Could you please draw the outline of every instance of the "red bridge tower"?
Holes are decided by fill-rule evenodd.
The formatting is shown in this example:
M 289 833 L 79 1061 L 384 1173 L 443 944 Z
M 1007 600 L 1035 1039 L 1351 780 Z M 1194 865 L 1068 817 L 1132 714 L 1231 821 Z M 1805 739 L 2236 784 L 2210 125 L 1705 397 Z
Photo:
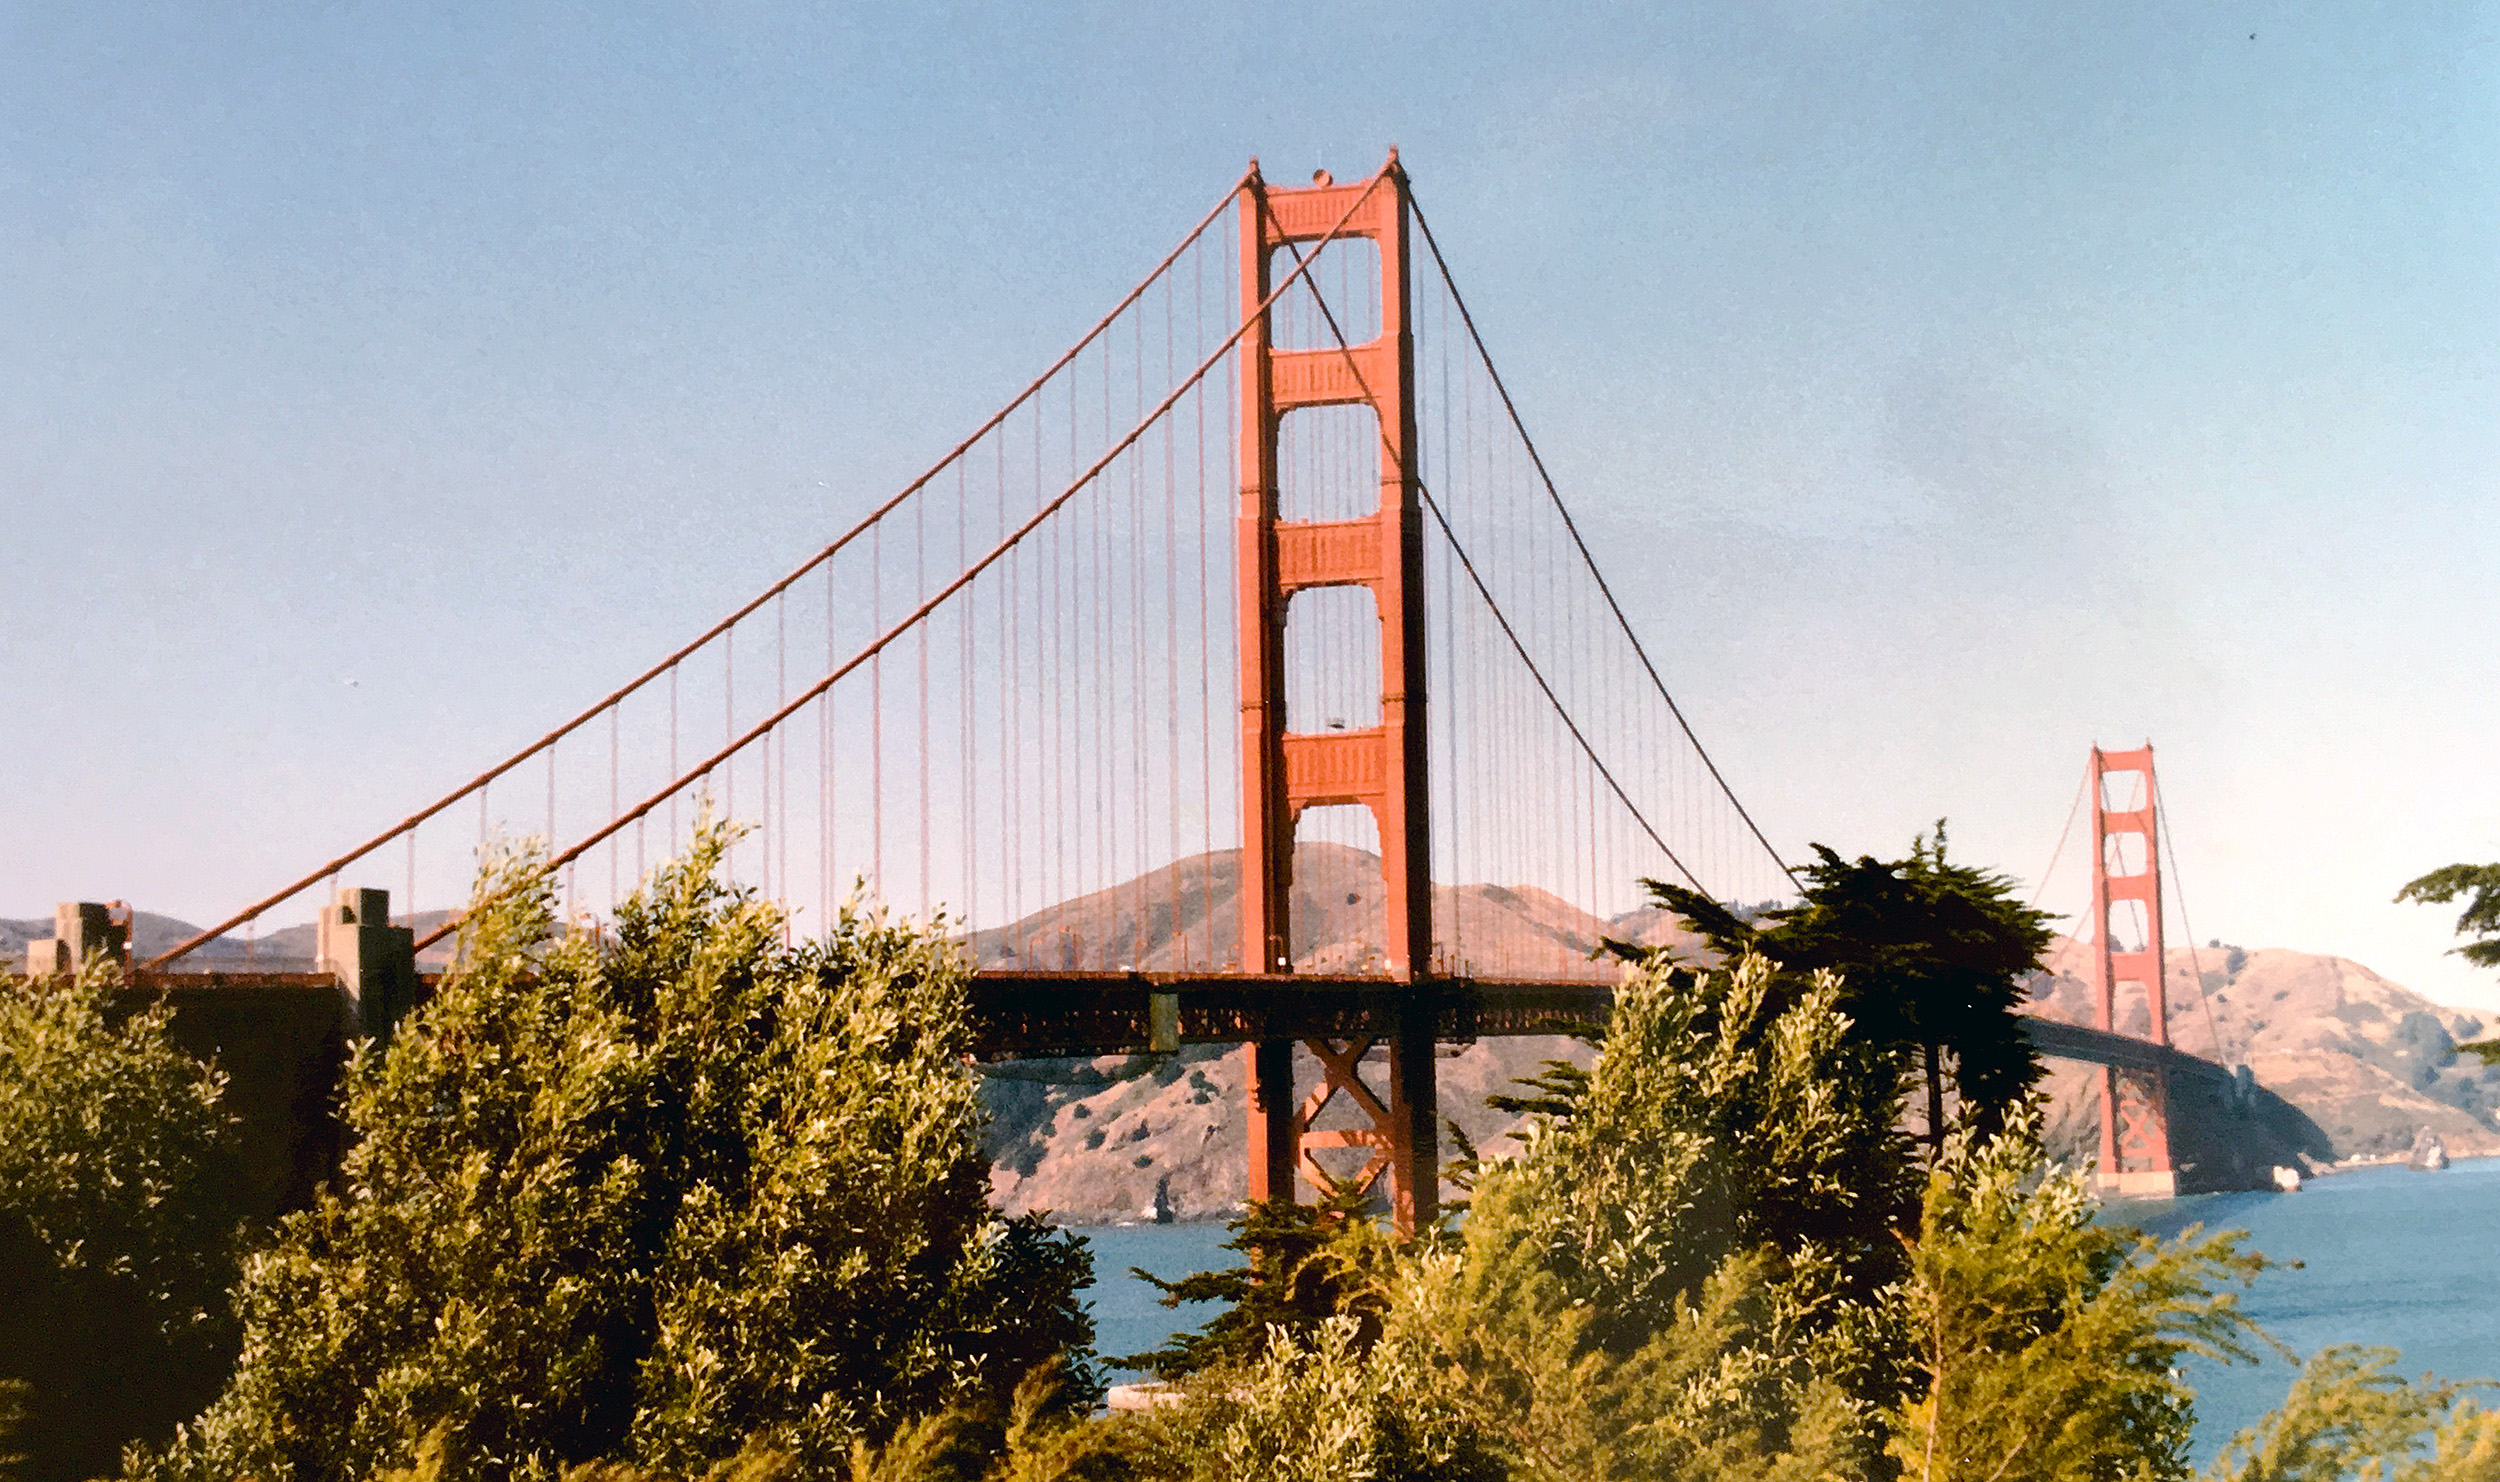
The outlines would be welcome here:
M 2152 746 L 2130 751 L 2091 751 L 2090 782 L 2094 821 L 2093 923 L 2096 935 L 2095 1007 L 2097 1028 L 2114 1032 L 2117 991 L 2122 984 L 2141 988 L 2150 1017 L 2149 1042 L 2168 1048 L 2159 835 Z M 2102 1067 L 2100 1182 L 2104 1191 L 2132 1197 L 2170 1197 L 2178 1191 L 2168 1121 L 2167 1074 L 2156 1065 Z
M 1372 1157 L 1357 1178 L 1366 1186 L 1387 1174 L 1398 1227 L 1410 1231 L 1436 1214 L 1438 1170 L 1427 817 L 1422 527 L 1417 465 L 1407 183 L 1394 152 L 1378 176 L 1362 182 L 1273 190 L 1253 170 L 1240 195 L 1242 313 L 1256 321 L 1241 343 L 1237 605 L 1242 709 L 1243 832 L 1241 933 L 1243 970 L 1267 975 L 1291 972 L 1289 910 L 1293 838 L 1304 809 L 1357 804 L 1372 811 L 1381 847 L 1388 978 L 1404 995 L 1389 1041 L 1389 1082 L 1383 1095 L 1358 1074 L 1372 1039 L 1309 1042 L 1322 1064 L 1322 1086 L 1296 1103 L 1291 1039 L 1265 1038 L 1244 1047 L 1250 1062 L 1250 1198 L 1290 1197 L 1298 1175 L 1327 1182 L 1308 1147 L 1369 1147 Z M 1287 607 L 1297 593 L 1332 585 L 1369 589 L 1378 615 L 1382 685 L 1378 726 L 1304 734 L 1285 732 L 1283 637 Z M 1363 345 L 1278 349 L 1265 315 L 1277 253 L 1331 237 L 1369 239 L 1378 247 L 1380 334 Z M 1342 522 L 1279 519 L 1278 435 L 1282 416 L 1298 408 L 1368 405 L 1379 427 L 1379 500 L 1375 512 Z M 1311 1120 L 1341 1092 L 1371 1120 L 1369 1130 L 1314 1132 Z

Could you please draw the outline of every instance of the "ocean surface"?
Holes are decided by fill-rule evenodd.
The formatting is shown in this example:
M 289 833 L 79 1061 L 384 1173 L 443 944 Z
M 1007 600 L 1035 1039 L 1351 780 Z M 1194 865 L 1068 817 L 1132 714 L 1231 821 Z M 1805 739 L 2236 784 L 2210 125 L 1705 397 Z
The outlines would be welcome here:
M 2261 1276 L 2242 1296 L 2246 1309 L 2269 1333 L 2303 1356 L 2334 1342 L 2396 1347 L 2408 1376 L 2431 1370 L 2444 1378 L 2500 1377 L 2500 1158 L 2463 1161 L 2438 1174 L 2384 1167 L 2314 1179 L 2299 1194 L 2235 1193 L 2112 1207 L 2106 1215 L 2168 1237 L 2192 1225 L 2249 1232 L 2248 1246 L 2285 1265 Z M 1100 1353 L 1119 1356 L 1155 1348 L 1172 1333 L 1202 1324 L 1213 1309 L 1175 1311 L 1158 1305 L 1156 1289 L 1127 1273 L 1134 1265 L 1168 1279 L 1237 1264 L 1221 1224 L 1088 1228 L 1097 1277 L 1091 1296 Z M 2252 1424 L 2281 1401 L 2296 1366 L 2272 1357 L 2257 1365 L 2219 1366 L 2193 1360 L 2187 1375 L 2200 1394 L 2196 1463 L 2206 1465 L 2238 1429 Z
M 2267 1332 L 2304 1357 L 2329 1344 L 2356 1343 L 2397 1348 L 2408 1377 L 2500 1378 L 2500 1157 L 2461 1161 L 2437 1173 L 2382 1167 L 2312 1179 L 2298 1194 L 2233 1193 L 2114 1208 L 2107 1217 L 2126 1219 L 2157 1235 L 2173 1235 L 2192 1225 L 2249 1232 L 2248 1246 L 2287 1266 L 2262 1274 L 2244 1294 L 2244 1308 Z M 2282 1401 L 2297 1367 L 2271 1357 L 2257 1366 L 2191 1362 L 2186 1375 L 2200 1395 L 2196 1461 L 2203 1466 L 2241 1427 L 2253 1424 Z

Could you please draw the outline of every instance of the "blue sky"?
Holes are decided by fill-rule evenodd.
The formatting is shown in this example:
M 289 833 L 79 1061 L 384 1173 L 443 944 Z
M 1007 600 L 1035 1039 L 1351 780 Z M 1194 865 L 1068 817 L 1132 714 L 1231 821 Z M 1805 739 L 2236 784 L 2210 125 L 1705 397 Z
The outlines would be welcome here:
M 202 918 L 460 778 L 718 614 L 922 466 L 1075 335 L 1258 154 L 1276 177 L 1367 171 L 1394 141 L 1558 477 L 1613 562 L 1670 682 L 1775 840 L 1891 852 L 1943 814 L 1962 853 L 2030 878 L 2046 865 L 2089 744 L 2156 741 L 2197 935 L 2347 954 L 2446 1001 L 2500 1008 L 2500 984 L 2448 958 L 2444 915 L 2387 901 L 2404 878 L 2451 859 L 2500 859 L 2500 675 L 2488 637 L 2500 448 L 2500 21 L 2458 5 L 1518 7 L 677 6 L 0 6 L 0 493 L 13 558 L 1 583 L 0 915 L 101 895 Z

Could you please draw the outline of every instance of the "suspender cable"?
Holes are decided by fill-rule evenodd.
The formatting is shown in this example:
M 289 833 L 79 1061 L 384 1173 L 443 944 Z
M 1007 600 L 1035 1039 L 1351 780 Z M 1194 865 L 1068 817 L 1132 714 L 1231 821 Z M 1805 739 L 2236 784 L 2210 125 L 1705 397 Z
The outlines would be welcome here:
M 1246 171 L 1167 255 L 1067 351 L 929 469 L 792 572 L 615 691 L 521 750 L 357 847 L 334 858 L 223 921 L 200 931 L 142 965 L 148 969 L 159 969 L 315 885 L 513 770 L 564 736 L 594 721 L 602 712 L 666 674 L 673 681 L 677 664 L 724 634 L 869 531 L 1028 402 L 1103 334 L 1231 208 L 1237 195 L 1253 176 Z
M 1419 474 L 1416 480 L 1418 494 L 1425 507 L 1434 517 L 1450 547 L 1491 612 L 1502 632 L 1578 746 L 1605 779 L 1618 798 L 1676 868 L 1698 891 L 1706 889 L 1651 825 L 1591 746 L 1575 720 L 1526 648 L 1458 539 L 1448 519 Z M 1336 340 L 1338 348 L 1345 358 L 1349 370 L 1367 400 L 1374 398 L 1361 367 L 1334 316 L 1325 303 L 1321 301 L 1319 308 Z M 1295 257 L 1297 274 L 1306 270 L 1320 249 L 1314 248 L 1311 257 L 1305 257 L 1293 243 L 1286 242 L 1287 249 Z M 1389 435 L 1384 427 L 1381 434 L 1385 444 Z
M 1228 355 L 1278 297 L 1307 274 L 1311 260 L 1296 251 L 1297 266 L 1242 323 L 1143 419 L 1012 533 L 902 619 L 804 692 L 673 782 L 668 793 L 656 795 L 563 852 L 542 863 L 528 878 L 542 878 L 547 871 L 559 868 L 660 804 L 666 797 L 730 762 L 744 747 L 781 724 L 794 710 L 828 691 L 862 665 L 872 662 L 885 648 L 986 571 L 1088 487 Z M 1366 205 L 1385 177 L 1375 176 L 1312 250 L 1312 258 L 1341 236 L 1346 224 Z M 461 918 L 456 917 L 416 944 L 421 949 L 455 930 Z
M 1760 829 L 1710 757 L 1666 686 L 1591 554 L 1527 430 L 1455 282 L 1448 265 L 1422 211 L 1410 198 L 1410 205 L 1436 265 L 1506 411 L 1585 564 L 1596 581 L 1618 626 L 1626 635 L 1652 683 L 1717 784 L 1753 836 L 1794 885 L 1797 877 Z

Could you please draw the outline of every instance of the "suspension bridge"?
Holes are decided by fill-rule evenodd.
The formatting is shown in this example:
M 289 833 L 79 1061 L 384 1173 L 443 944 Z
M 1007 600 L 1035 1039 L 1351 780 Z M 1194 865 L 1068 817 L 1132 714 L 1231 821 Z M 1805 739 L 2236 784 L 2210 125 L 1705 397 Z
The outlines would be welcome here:
M 730 868 L 785 909 L 796 933 L 831 919 L 853 892 L 944 924 L 970 952 L 982 1054 L 1057 1056 L 1239 1043 L 1249 1063 L 1251 1198 L 1291 1195 L 1300 1183 L 1384 1182 L 1401 1226 L 1433 1218 L 1439 1176 L 1435 1046 L 1480 1036 L 1585 1031 L 1603 1023 L 1617 969 L 1587 949 L 1598 935 L 1658 938 L 1639 881 L 1670 878 L 1726 902 L 1773 903 L 1795 884 L 1681 711 L 1554 484 L 1395 154 L 1368 178 L 1276 187 L 1253 165 L 1095 325 L 932 466 L 782 578 L 610 693 L 471 779 L 136 968 L 183 1003 L 274 1004 L 288 991 L 346 989 L 357 1025 L 385 1028 L 452 954 L 480 852 L 532 835 L 567 920 L 592 930 L 710 815 L 744 825 Z M 2166 1174 L 2166 1033 L 2151 1046 L 2099 1029 L 2043 1029 L 2042 1049 L 2111 1066 L 2105 1169 Z M 55 949 L 71 962 L 115 925 L 65 906 Z M 1295 1085 L 1294 1046 L 1317 1055 L 1319 1084 Z M 265 924 L 317 917 L 310 940 Z

